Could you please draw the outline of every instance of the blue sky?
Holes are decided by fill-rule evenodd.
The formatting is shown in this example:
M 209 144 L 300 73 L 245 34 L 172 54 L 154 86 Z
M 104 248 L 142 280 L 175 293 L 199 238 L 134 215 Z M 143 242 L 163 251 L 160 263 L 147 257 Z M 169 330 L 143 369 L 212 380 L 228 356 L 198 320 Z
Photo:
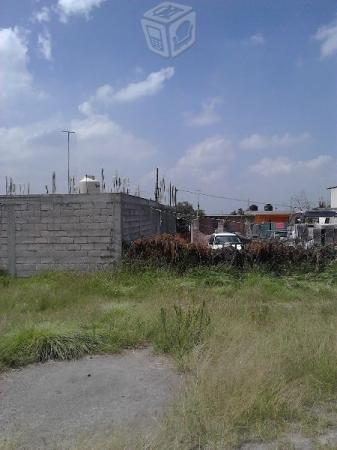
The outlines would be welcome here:
M 322 196 L 327 197 L 326 187 L 337 182 L 336 138 L 337 108 L 337 2 L 332 0 L 198 0 L 181 2 L 194 8 L 197 15 L 197 35 L 195 44 L 176 58 L 164 58 L 149 51 L 140 24 L 143 13 L 161 2 L 144 0 L 0 0 L 0 192 L 4 191 L 4 176 L 12 176 L 17 184 L 30 183 L 32 192 L 43 192 L 46 184 L 50 186 L 52 171 L 56 171 L 58 191 L 66 191 L 66 140 L 60 130 L 70 128 L 78 132 L 72 143 L 71 172 L 78 179 L 85 173 L 99 174 L 104 166 L 107 184 L 111 184 L 115 172 L 130 179 L 132 191 L 138 186 L 147 197 L 153 193 L 155 167 L 179 188 L 248 200 L 241 202 L 201 197 L 201 206 L 210 212 L 229 211 L 255 201 L 290 204 L 291 198 L 304 192 L 314 204 Z M 181 193 L 178 198 L 196 201 L 196 196 Z

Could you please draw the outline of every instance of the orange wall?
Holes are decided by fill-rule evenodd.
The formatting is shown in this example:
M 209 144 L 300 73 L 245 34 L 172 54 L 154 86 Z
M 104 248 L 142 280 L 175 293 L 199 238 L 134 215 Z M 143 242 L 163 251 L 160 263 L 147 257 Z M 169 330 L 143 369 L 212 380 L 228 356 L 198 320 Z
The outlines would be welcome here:
M 278 215 L 266 215 L 260 214 L 255 216 L 255 223 L 259 224 L 260 223 L 266 223 L 270 222 L 275 223 L 280 223 L 289 222 L 289 217 L 291 216 L 282 214 Z

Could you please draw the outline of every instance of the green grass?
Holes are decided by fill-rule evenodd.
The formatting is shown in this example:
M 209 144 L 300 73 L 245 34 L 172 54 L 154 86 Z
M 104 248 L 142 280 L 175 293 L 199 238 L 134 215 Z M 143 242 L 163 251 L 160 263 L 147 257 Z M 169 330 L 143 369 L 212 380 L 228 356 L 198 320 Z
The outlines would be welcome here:
M 50 359 L 73 359 L 91 353 L 115 352 L 125 348 L 151 344 L 156 351 L 171 354 L 177 362 L 178 369 L 186 371 L 186 383 L 154 440 L 148 444 L 148 448 L 168 449 L 215 448 L 232 448 L 247 440 L 269 440 L 282 436 L 292 426 L 306 435 L 315 434 L 329 422 L 324 417 L 325 407 L 337 401 L 337 270 L 333 267 L 321 274 L 289 277 L 280 277 L 254 272 L 243 274 L 222 269 L 194 269 L 181 276 L 169 270 L 137 269 L 124 267 L 115 272 L 82 275 L 66 274 L 41 274 L 28 279 L 0 278 L 0 370 Z M 119 448 L 113 438 L 110 444 L 105 442 L 102 448 Z

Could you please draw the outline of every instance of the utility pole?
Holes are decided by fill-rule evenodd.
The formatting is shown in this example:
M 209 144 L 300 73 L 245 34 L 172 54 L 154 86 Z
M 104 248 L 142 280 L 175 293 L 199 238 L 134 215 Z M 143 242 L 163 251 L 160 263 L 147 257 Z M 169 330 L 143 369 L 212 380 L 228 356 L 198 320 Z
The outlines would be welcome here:
M 157 167 L 156 172 L 156 176 L 155 193 L 155 201 L 158 202 L 159 200 L 159 170 Z
M 63 133 L 67 133 L 67 140 L 68 148 L 67 146 L 68 151 L 68 155 L 67 162 L 68 162 L 67 167 L 68 185 L 68 191 L 69 195 L 71 192 L 70 173 L 70 134 L 75 134 L 75 131 L 66 130 L 62 130 Z
M 52 179 L 52 193 L 55 194 L 56 192 L 56 174 L 57 173 L 53 172 Z
M 200 211 L 200 192 L 202 191 L 198 190 L 197 193 L 198 193 L 197 202 L 197 219 L 199 219 Z

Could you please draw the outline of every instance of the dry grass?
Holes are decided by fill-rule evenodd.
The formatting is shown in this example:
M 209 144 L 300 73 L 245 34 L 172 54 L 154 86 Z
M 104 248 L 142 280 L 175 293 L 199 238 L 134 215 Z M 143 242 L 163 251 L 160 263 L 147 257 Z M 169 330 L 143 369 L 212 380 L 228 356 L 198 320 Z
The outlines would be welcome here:
M 284 274 L 294 273 L 295 269 L 299 273 L 320 271 L 327 267 L 337 256 L 337 252 L 334 246 L 316 246 L 306 249 L 301 245 L 289 245 L 289 243 L 276 240 L 267 240 L 253 241 L 247 244 L 240 250 L 230 247 L 225 247 L 220 250 L 214 251 L 203 244 L 188 243 L 180 238 L 172 235 L 159 235 L 152 237 L 139 239 L 128 245 L 125 249 L 125 257 L 134 263 L 138 261 L 142 264 L 151 264 L 155 267 L 173 267 L 182 272 L 188 269 L 202 266 L 206 267 L 215 266 L 234 267 L 242 271 L 250 271 L 257 268 Z
M 327 404 L 334 405 L 337 399 L 337 293 L 335 269 L 316 276 L 277 277 L 256 273 L 240 274 L 227 272 L 222 269 L 197 269 L 188 272 L 182 277 L 172 272 L 148 270 L 138 271 L 122 270 L 114 274 L 82 276 L 46 274 L 28 280 L 6 281 L 0 288 L 0 326 L 1 342 L 13 342 L 10 353 L 0 342 L 0 360 L 4 366 L 31 362 L 32 356 L 25 356 L 26 349 L 34 342 L 34 335 L 39 343 L 42 335 L 52 336 L 56 343 L 63 337 L 89 336 L 95 346 L 82 351 L 115 351 L 126 346 L 137 346 L 149 341 L 159 351 L 171 352 L 176 358 L 179 368 L 186 372 L 186 384 L 157 434 L 149 439 L 138 437 L 114 435 L 109 442 L 98 443 L 98 448 L 205 449 L 236 448 L 239 444 L 248 440 L 270 440 L 281 436 L 290 428 L 298 430 L 304 435 L 314 435 L 329 422 L 319 413 Z M 14 344 L 17 340 L 24 343 L 20 353 Z M 207 317 L 200 329 L 200 316 Z M 12 354 L 12 364 L 8 363 L 8 354 Z M 42 339 L 42 348 L 46 349 L 46 341 Z

